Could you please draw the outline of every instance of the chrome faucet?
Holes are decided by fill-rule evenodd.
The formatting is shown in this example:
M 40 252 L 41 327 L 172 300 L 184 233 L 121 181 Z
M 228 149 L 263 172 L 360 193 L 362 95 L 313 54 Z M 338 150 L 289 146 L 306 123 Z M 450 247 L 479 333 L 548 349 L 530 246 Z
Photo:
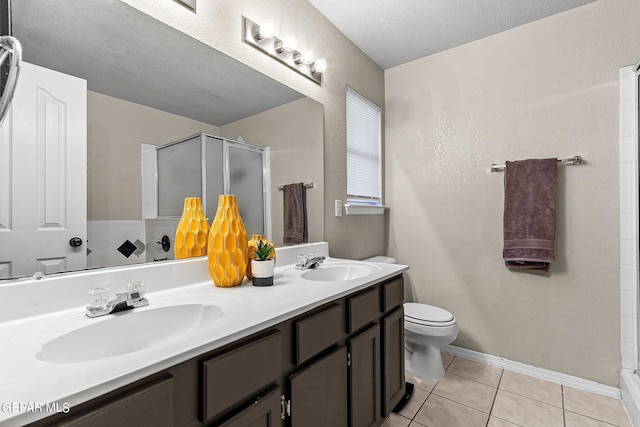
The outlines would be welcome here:
M 307 255 L 298 255 L 297 260 L 297 264 L 296 262 L 295 268 L 300 270 L 304 270 L 317 267 L 325 260 L 325 257 L 323 256 L 312 254 Z
M 97 317 L 130 309 L 146 306 L 150 303 L 144 296 L 146 286 L 144 282 L 134 282 L 127 285 L 127 290 L 123 293 L 117 293 L 113 299 L 108 299 L 109 290 L 105 288 L 94 288 L 89 293 L 89 304 L 86 308 L 86 315 L 91 318 Z

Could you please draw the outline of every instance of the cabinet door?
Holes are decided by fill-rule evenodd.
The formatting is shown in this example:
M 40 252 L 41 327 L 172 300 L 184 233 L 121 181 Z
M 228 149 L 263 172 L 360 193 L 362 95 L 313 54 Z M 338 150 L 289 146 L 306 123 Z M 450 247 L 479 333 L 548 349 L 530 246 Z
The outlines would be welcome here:
M 310 427 L 347 426 L 347 349 L 343 346 L 314 362 L 307 367 L 295 373 L 289 377 L 291 408 L 291 427 Z
M 380 378 L 381 374 L 380 355 L 380 328 L 377 323 L 348 341 L 350 359 L 349 374 L 349 387 L 350 393 L 349 398 L 350 426 L 355 427 L 379 426 L 382 422 L 380 406 L 381 398 L 381 383 Z
M 382 319 L 383 369 L 383 417 L 388 416 L 396 405 L 401 399 L 405 392 L 404 361 L 404 327 L 403 306 L 400 307 Z
M 265 395 L 259 398 L 251 405 L 221 425 L 220 427 L 275 427 L 281 424 L 280 420 L 281 402 L 280 395 L 281 391 L 280 387 L 276 387 Z

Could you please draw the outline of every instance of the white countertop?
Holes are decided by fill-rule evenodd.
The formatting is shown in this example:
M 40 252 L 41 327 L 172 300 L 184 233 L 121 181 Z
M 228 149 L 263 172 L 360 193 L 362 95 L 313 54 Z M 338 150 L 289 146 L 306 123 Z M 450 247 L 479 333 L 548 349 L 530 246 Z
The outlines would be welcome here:
M 223 314 L 214 327 L 179 338 L 156 347 L 91 361 L 67 363 L 52 363 L 39 360 L 37 355 L 43 344 L 67 332 L 98 322 L 107 320 L 111 315 L 93 319 L 86 317 L 84 304 L 55 311 L 43 309 L 44 313 L 20 317 L 14 316 L 0 323 L 0 426 L 18 426 L 51 415 L 45 404 L 57 403 L 59 409 L 66 410 L 79 404 L 201 354 L 215 349 L 291 318 L 323 304 L 367 287 L 374 283 L 396 276 L 407 270 L 408 265 L 363 263 L 371 267 L 372 274 L 358 279 L 336 282 L 309 281 L 300 277 L 301 272 L 290 265 L 277 268 L 272 287 L 255 287 L 247 280 L 239 286 L 231 288 L 218 288 L 201 273 L 206 270 L 206 258 L 190 262 L 189 269 L 198 269 L 200 281 L 184 286 L 170 287 L 154 292 L 154 282 L 147 281 L 149 306 L 135 309 L 134 311 L 152 310 L 163 306 L 192 303 L 213 303 L 222 308 Z M 340 264 L 346 261 L 328 258 L 321 267 Z M 100 281 L 92 277 L 84 287 L 90 288 Z M 0 285 L 0 302 L 3 296 L 3 287 Z

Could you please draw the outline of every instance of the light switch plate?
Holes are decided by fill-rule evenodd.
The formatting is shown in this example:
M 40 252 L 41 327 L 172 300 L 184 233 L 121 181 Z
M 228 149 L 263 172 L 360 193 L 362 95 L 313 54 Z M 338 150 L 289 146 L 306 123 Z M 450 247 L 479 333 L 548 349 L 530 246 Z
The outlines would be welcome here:
M 340 200 L 335 200 L 335 216 L 337 217 L 341 217 L 342 215 L 342 201 Z

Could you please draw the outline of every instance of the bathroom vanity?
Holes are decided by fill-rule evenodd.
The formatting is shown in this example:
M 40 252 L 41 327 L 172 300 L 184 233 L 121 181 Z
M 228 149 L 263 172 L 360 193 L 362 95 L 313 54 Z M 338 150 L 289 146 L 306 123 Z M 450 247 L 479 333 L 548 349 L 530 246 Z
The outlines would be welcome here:
M 202 317 L 210 320 L 211 325 L 182 326 L 186 336 L 128 352 L 104 357 L 85 351 L 48 350 L 62 335 L 74 336 L 81 322 L 80 328 L 94 328 L 93 319 L 81 319 L 83 307 L 67 310 L 64 315 L 53 311 L 47 326 L 36 326 L 13 321 L 20 326 L 4 344 L 28 354 L 14 355 L 17 371 L 8 375 L 8 384 L 22 386 L 0 392 L 0 400 L 8 402 L 40 402 L 49 404 L 49 413 L 26 411 L 0 414 L 0 425 L 105 425 L 195 426 L 199 425 L 378 426 L 404 394 L 403 272 L 407 266 L 328 259 L 316 269 L 299 271 L 289 264 L 277 268 L 274 287 L 256 288 L 247 283 L 231 289 L 213 288 L 209 280 L 175 288 L 169 285 L 163 290 L 148 293 L 149 306 L 116 315 L 123 319 L 138 310 L 141 321 L 153 310 L 170 319 L 176 306 L 188 306 L 190 313 L 209 302 L 220 308 L 220 317 L 211 317 L 210 311 L 203 311 Z M 207 260 L 192 260 L 188 264 L 192 275 Z M 9 325 L 0 322 L 0 332 L 8 332 Z M 279 252 L 278 259 L 286 262 L 287 255 Z M 184 264 L 174 264 L 174 270 L 184 268 Z

